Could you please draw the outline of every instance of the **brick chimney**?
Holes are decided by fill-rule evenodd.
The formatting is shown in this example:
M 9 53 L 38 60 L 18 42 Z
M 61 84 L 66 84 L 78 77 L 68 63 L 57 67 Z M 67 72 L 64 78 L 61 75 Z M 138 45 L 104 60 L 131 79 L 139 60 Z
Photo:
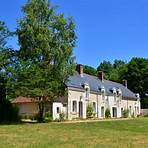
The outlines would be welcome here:
M 123 80 L 123 84 L 127 89 L 127 80 Z
M 83 65 L 82 64 L 78 64 L 77 67 L 77 71 L 83 78 Z
M 98 71 L 98 77 L 103 83 L 104 79 L 104 72 L 102 71 Z

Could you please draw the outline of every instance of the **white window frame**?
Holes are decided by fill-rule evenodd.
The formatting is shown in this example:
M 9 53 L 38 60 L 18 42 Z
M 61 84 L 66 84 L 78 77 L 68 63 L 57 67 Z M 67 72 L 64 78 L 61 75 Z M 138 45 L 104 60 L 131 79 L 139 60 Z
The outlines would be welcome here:
M 77 102 L 78 101 L 74 100 L 72 102 L 72 111 L 73 113 L 77 113 Z M 74 103 L 75 103 L 75 104 L 74 105 Z
M 96 102 L 93 102 L 93 112 L 96 113 Z

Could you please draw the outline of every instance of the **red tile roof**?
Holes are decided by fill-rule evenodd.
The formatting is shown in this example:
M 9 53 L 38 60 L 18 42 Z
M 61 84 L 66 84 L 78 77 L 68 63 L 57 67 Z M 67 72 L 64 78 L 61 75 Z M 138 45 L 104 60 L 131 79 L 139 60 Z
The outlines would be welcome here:
M 29 97 L 24 97 L 20 96 L 18 97 L 12 101 L 12 103 L 17 104 L 26 103 L 30 103 L 34 102 L 34 99 Z

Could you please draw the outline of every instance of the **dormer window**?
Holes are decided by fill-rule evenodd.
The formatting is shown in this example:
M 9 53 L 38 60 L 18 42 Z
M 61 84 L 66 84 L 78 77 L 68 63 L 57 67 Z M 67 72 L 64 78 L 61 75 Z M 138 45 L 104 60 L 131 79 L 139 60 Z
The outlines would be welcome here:
M 135 94 L 135 95 L 139 100 L 140 96 L 139 93 Z
M 103 86 L 102 85 L 100 89 L 101 93 L 105 93 L 105 87 Z
M 112 88 L 112 93 L 115 95 L 117 92 L 115 87 Z
M 90 89 L 86 88 L 86 98 L 90 97 L 89 96 L 89 90 Z
M 116 104 L 117 98 L 117 91 L 115 87 L 113 87 L 112 90 L 112 92 L 114 96 L 114 101 Z
M 117 93 L 120 97 L 122 94 L 122 92 L 120 88 L 117 89 Z
M 100 93 L 101 91 L 102 100 L 104 103 L 105 99 L 105 88 L 106 87 L 102 86 L 100 87 L 99 88 Z
M 90 88 L 88 84 L 86 83 L 84 83 L 85 95 L 86 98 L 89 98 L 90 90 Z

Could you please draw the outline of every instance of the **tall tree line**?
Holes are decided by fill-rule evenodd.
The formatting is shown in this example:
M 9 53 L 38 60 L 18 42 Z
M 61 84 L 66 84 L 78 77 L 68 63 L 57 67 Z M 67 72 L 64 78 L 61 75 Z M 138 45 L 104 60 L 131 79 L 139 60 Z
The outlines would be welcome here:
M 120 60 L 116 60 L 112 63 L 109 61 L 105 61 L 101 62 L 97 68 L 97 69 L 94 68 L 90 66 L 85 65 L 84 68 L 84 72 L 95 76 L 97 75 L 97 71 L 103 71 L 105 74 L 105 79 L 115 81 L 121 83 L 122 83 L 122 80 L 126 79 L 128 82 L 128 88 L 134 92 L 135 93 L 139 93 L 141 98 L 141 102 L 142 108 L 148 108 L 148 59 L 144 58 L 139 58 L 135 57 L 130 60 L 132 61 L 127 62 Z

